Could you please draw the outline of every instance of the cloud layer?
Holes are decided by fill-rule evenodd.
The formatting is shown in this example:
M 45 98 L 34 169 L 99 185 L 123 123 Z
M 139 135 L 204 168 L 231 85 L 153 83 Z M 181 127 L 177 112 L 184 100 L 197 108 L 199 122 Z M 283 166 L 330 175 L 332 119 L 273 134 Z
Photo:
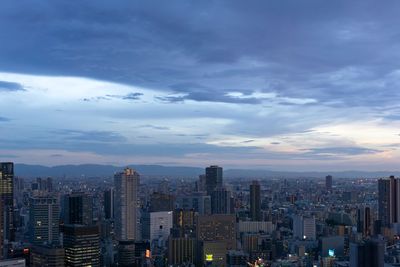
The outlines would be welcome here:
M 396 27 L 400 22 L 397 13 L 400 4 L 397 0 L 381 4 L 374 1 L 268 1 L 253 3 L 237 1 L 166 2 L 158 1 L 87 1 L 80 3 L 69 1 L 6 1 L 0 3 L 0 126 L 7 125 L 0 135 L 0 146 L 5 154 L 15 155 L 21 161 L 30 162 L 27 151 L 37 151 L 37 159 L 46 164 L 81 161 L 129 163 L 174 162 L 201 166 L 219 161 L 225 165 L 249 167 L 330 169 L 371 168 L 398 168 L 399 152 L 388 144 L 399 143 L 400 109 L 397 104 L 400 98 L 399 36 Z

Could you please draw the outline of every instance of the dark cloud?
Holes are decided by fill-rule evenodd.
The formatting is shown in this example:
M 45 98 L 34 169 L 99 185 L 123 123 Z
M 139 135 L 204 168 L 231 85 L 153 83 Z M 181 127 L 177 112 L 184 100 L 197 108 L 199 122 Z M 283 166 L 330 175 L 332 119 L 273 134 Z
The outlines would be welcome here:
M 21 91 L 25 91 L 24 87 L 21 84 L 13 82 L 4 81 L 0 81 L 0 92 L 6 92 Z
M 267 1 L 243 4 L 239 1 L 215 1 L 163 3 L 159 1 L 120 1 L 114 2 L 90 0 L 84 3 L 40 0 L 33 3 L 27 0 L 17 1 L 7 0 L 2 2 L 0 13 L 0 71 L 82 76 L 130 84 L 162 90 L 173 90 L 185 95 L 164 97 L 160 99 L 169 102 L 177 102 L 185 100 L 257 104 L 259 99 L 242 99 L 227 96 L 227 88 L 236 88 L 243 93 L 252 90 L 275 91 L 281 96 L 303 98 L 314 98 L 325 105 L 344 106 L 377 106 L 386 103 L 394 103 L 399 96 L 398 83 L 399 37 L 395 27 L 400 21 L 396 11 L 400 6 L 398 1 L 388 1 L 383 5 L 373 1 L 347 1 L 343 0 L 326 2 L 312 0 L 304 2 L 282 1 Z M 127 95 L 127 99 L 137 100 L 138 95 Z M 281 105 L 292 105 L 295 103 L 282 101 Z

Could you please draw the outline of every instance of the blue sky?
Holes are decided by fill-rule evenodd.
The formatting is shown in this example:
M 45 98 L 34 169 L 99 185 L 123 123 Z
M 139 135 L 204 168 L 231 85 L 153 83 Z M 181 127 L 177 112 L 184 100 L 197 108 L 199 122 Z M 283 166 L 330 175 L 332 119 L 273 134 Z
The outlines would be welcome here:
M 121 165 L 131 163 L 203 166 L 210 164 L 219 164 L 229 168 L 259 168 L 281 170 L 399 170 L 400 122 L 400 58 L 399 1 L 321 1 L 313 0 L 297 1 L 279 0 L 246 2 L 242 1 L 37 1 L 5 1 L 0 2 L 0 160 L 49 165 L 89 163 L 100 163 Z

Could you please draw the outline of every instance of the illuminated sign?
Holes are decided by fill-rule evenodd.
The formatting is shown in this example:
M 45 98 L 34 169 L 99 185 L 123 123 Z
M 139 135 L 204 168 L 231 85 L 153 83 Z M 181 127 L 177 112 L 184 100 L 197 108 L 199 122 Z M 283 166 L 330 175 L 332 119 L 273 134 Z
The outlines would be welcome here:
M 212 262 L 213 260 L 213 254 L 206 254 L 205 256 L 205 260 L 208 262 Z
M 334 257 L 335 256 L 335 252 L 334 249 L 330 249 L 328 250 L 328 254 L 330 257 Z

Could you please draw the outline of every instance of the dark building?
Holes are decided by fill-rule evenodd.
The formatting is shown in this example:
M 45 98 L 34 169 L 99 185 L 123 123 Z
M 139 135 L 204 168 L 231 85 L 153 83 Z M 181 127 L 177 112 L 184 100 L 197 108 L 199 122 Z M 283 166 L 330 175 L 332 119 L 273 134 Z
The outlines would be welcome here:
M 223 171 L 222 167 L 216 166 L 215 165 L 213 166 L 207 167 L 205 171 L 206 171 L 206 182 L 206 190 L 208 195 L 212 195 L 210 194 L 218 187 L 223 185 Z
M 91 195 L 79 192 L 75 192 L 77 193 L 72 193 L 64 196 L 63 203 L 63 220 L 65 224 L 74 224 L 91 225 L 93 220 L 93 199 Z
M 135 241 L 133 240 L 120 240 L 118 244 L 118 255 L 117 259 L 118 263 L 118 266 L 127 267 L 133 266 L 132 263 L 135 262 L 136 258 L 135 251 Z
M 211 194 L 211 213 L 214 214 L 230 214 L 231 212 L 231 193 L 225 188 L 221 186 L 218 186 Z
M 79 225 L 76 224 L 72 225 L 64 225 L 63 230 L 63 243 L 65 250 L 65 265 L 68 267 L 80 267 L 89 266 L 96 267 L 100 266 L 100 241 L 99 230 L 98 226 L 93 226 Z
M 359 243 L 350 243 L 350 267 L 384 267 L 384 242 L 377 240 L 367 240 Z
M 57 198 L 50 196 L 41 196 L 37 197 L 30 198 L 29 211 L 29 230 L 31 242 L 33 244 L 41 245 L 44 244 L 59 244 L 59 210 L 60 212 L 59 204 Z
M 370 207 L 362 207 L 357 210 L 357 232 L 362 233 L 364 237 L 372 235 L 371 213 Z
M 30 266 L 33 267 L 44 267 L 42 266 L 51 267 L 64 267 L 65 265 L 65 253 L 64 248 L 60 247 L 52 246 L 40 245 L 36 245 L 32 247 L 31 251 L 31 255 Z
M 174 237 L 170 236 L 168 240 L 168 263 L 171 265 L 191 264 L 195 264 L 198 260 L 197 261 L 198 249 L 198 242 L 196 238 L 190 237 Z
M 114 188 L 113 190 L 112 188 L 105 191 L 104 192 L 104 209 L 105 219 L 113 219 L 114 217 Z
M 236 249 L 236 219 L 235 215 L 219 214 L 215 214 L 213 215 L 200 215 L 197 217 L 196 230 L 197 238 L 202 241 L 222 241 L 226 243 L 226 250 Z
M 333 179 L 331 175 L 329 175 L 325 177 L 325 184 L 326 190 L 331 190 L 332 188 Z
M 261 200 L 260 189 L 260 185 L 257 181 L 253 181 L 251 185 L 250 186 L 250 218 L 254 221 L 261 221 Z
M 14 181 L 14 164 L 11 162 L 4 162 L 0 164 L 0 200 L 2 203 L 2 211 L 0 215 L 1 224 L 1 228 L 3 232 L 3 240 L 14 241 L 14 231 L 15 233 L 14 224 L 14 215 L 13 217 L 14 209 L 14 205 L 13 201 L 14 197 L 14 191 L 13 187 Z
M 383 227 L 390 227 L 391 224 L 400 222 L 400 180 L 392 176 L 388 179 L 378 179 L 378 215 L 380 220 Z
M 172 211 L 175 207 L 175 198 L 173 195 L 156 192 L 154 192 L 150 197 L 150 207 L 149 211 L 151 212 L 168 211 Z
M 175 238 L 182 237 L 195 237 L 195 232 L 196 214 L 194 210 L 193 209 L 189 210 L 180 209 L 176 209 L 173 213 L 173 227 L 171 230 L 171 236 Z

